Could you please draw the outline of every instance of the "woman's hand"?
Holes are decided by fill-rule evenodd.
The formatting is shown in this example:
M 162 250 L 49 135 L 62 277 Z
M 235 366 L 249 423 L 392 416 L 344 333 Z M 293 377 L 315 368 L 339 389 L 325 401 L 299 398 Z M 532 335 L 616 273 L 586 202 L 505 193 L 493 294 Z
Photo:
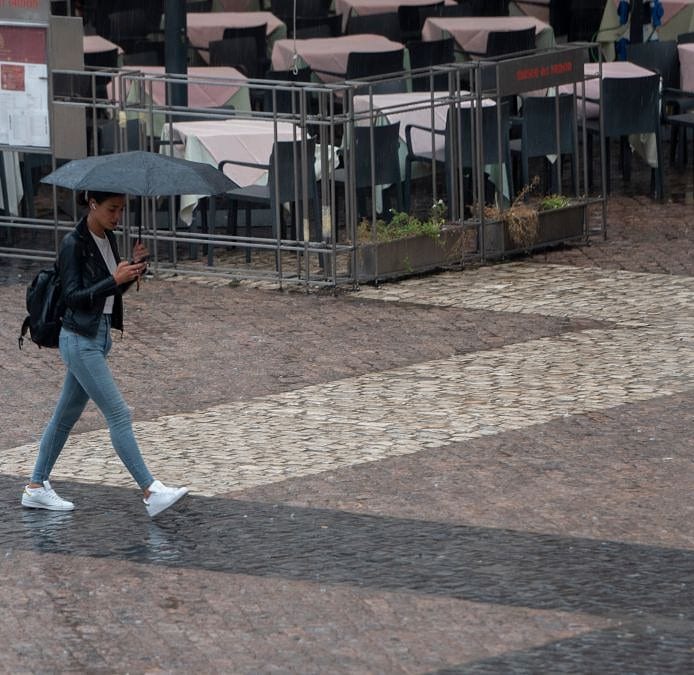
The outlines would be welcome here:
M 118 265 L 114 274 L 113 275 L 115 280 L 118 285 L 129 283 L 139 279 L 146 269 L 146 262 L 130 263 L 122 260 Z
M 137 241 L 133 248 L 133 252 L 132 259 L 135 262 L 144 261 L 149 257 L 149 253 L 146 247 L 142 243 L 141 241 Z

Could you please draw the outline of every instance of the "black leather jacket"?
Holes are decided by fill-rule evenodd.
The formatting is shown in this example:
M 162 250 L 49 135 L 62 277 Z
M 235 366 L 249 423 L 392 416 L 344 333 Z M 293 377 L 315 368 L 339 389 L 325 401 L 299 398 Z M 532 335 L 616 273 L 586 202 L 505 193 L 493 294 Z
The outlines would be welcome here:
M 117 285 L 89 231 L 85 216 L 67 236 L 62 240 L 58 257 L 58 265 L 61 281 L 63 298 L 66 305 L 62 323 L 66 328 L 84 336 L 95 337 L 97 333 L 106 298 L 110 295 L 114 295 L 112 319 L 112 327 L 123 331 L 123 309 L 122 294 L 131 284 Z M 108 230 L 106 234 L 117 264 L 120 259 L 114 234 Z

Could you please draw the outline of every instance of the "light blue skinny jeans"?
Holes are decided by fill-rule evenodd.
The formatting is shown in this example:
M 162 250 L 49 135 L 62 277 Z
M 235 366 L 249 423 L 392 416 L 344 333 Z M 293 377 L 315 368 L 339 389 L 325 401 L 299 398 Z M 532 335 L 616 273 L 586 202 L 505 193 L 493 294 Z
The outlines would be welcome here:
M 114 380 L 106 359 L 112 345 L 110 330 L 111 315 L 102 315 L 97 335 L 93 338 L 80 335 L 63 327 L 59 339 L 59 350 L 62 358 L 67 367 L 67 372 L 60 397 L 53 415 L 42 436 L 38 455 L 32 477 L 32 482 L 41 483 L 48 479 L 54 465 L 67 440 L 70 432 L 91 398 L 104 416 L 108 425 L 112 444 L 122 462 L 142 489 L 149 487 L 154 480 L 144 462 L 132 429 L 132 415 Z

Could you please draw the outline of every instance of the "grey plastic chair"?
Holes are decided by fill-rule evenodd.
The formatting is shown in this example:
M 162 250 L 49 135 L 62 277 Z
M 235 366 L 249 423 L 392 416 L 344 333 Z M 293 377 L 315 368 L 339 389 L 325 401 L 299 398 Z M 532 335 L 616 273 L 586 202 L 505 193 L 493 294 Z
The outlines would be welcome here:
M 308 215 L 312 216 L 312 238 L 320 237 L 320 203 L 314 165 L 315 149 L 315 139 L 306 139 L 306 164 L 302 167 L 302 142 L 292 140 L 275 142 L 268 164 L 242 161 L 231 159 L 221 161 L 217 166 L 222 171 L 227 164 L 232 164 L 266 169 L 268 173 L 267 184 L 242 187 L 229 191 L 222 199 L 228 202 L 227 231 L 236 236 L 238 228 L 238 208 L 243 207 L 245 211 L 245 235 L 250 238 L 252 225 L 252 210 L 259 208 L 271 208 L 273 221 L 273 236 L 298 239 L 298 231 L 291 231 L 292 223 L 302 223 L 302 200 L 304 189 L 304 176 L 309 200 L 312 208 Z M 290 203 L 292 208 L 292 222 L 287 227 L 283 224 L 282 205 L 286 203 Z M 250 261 L 250 248 L 246 248 L 246 260 Z M 276 217 L 279 211 L 280 217 L 278 221 Z

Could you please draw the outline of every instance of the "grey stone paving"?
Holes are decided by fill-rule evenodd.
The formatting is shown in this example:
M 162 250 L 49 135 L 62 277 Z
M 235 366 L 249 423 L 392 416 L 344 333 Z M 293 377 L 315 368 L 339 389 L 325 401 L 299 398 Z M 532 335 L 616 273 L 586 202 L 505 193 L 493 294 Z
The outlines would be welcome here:
M 512 264 L 461 274 L 440 275 L 434 280 L 407 281 L 381 290 L 363 290 L 361 295 L 385 300 L 599 319 L 615 326 L 576 332 L 326 383 L 249 401 L 239 401 L 138 423 L 136 430 L 154 464 L 165 465 L 171 481 L 187 482 L 196 493 L 209 495 L 293 477 L 448 445 L 462 440 L 548 422 L 556 418 L 687 391 L 694 385 L 694 311 L 694 279 L 552 266 Z M 108 452 L 109 440 L 106 432 L 89 432 L 72 439 L 55 472 L 56 477 L 80 476 L 82 481 L 129 485 L 130 481 L 116 456 Z M 6 472 L 24 474 L 36 447 L 32 444 L 7 450 L 5 457 Z M 206 448 L 201 462 L 195 448 Z
M 10 323 L 0 324 L 3 425 L 0 463 L 0 659 L 0 672 L 403 673 L 686 673 L 694 669 L 694 522 L 691 420 L 694 386 L 691 208 L 624 199 L 620 206 L 630 229 L 618 230 L 611 241 L 513 263 L 390 284 L 338 298 L 283 294 L 210 282 L 158 281 L 128 300 L 129 334 L 115 346 L 114 364 L 136 409 L 137 431 L 149 462 L 168 481 L 189 483 L 194 492 L 180 507 L 154 523 L 146 517 L 137 492 L 114 457 L 97 414 L 90 410 L 56 467 L 55 486 L 79 506 L 71 515 L 20 510 L 17 497 L 34 456 L 36 435 L 60 383 L 52 353 L 16 354 L 14 330 L 21 287 L 0 286 Z M 216 359 L 215 344 L 231 355 Z M 659 217 L 657 232 L 646 220 Z

